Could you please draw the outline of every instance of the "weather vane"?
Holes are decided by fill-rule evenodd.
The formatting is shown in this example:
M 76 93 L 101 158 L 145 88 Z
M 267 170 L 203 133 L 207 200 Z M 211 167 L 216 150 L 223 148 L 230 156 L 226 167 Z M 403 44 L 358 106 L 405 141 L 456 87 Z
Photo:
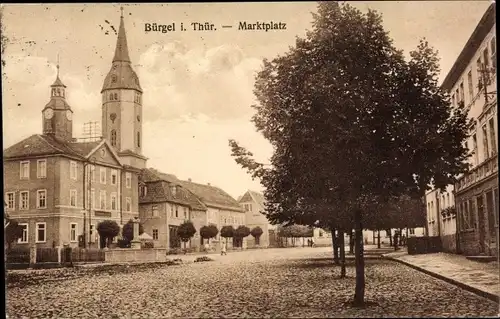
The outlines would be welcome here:
M 123 6 L 120 7 L 121 13 L 121 17 L 123 17 Z

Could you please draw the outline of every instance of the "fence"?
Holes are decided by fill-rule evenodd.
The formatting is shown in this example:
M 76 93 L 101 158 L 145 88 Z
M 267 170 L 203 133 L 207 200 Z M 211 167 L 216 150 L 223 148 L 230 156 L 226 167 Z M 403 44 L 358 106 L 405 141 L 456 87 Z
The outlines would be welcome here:
M 6 261 L 8 264 L 11 263 L 29 263 L 30 261 L 30 252 L 29 247 L 15 247 L 13 248 L 7 252 Z
M 58 262 L 59 257 L 58 255 L 59 253 L 57 248 L 37 248 L 36 253 L 36 261 L 37 263 L 44 262 Z
M 104 262 L 105 260 L 105 254 L 103 250 L 97 249 L 96 249 L 95 249 L 73 248 L 71 254 L 72 262 Z
M 435 236 L 431 237 L 427 236 L 425 237 L 411 237 L 407 239 L 408 254 L 411 255 L 420 254 L 433 253 L 442 252 L 442 244 L 440 236 Z

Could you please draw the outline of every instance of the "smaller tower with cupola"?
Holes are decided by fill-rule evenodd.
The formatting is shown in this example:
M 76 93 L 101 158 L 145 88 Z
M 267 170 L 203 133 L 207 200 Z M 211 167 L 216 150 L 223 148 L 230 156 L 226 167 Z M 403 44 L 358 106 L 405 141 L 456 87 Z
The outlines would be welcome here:
M 50 100 L 46 106 L 42 109 L 43 127 L 43 134 L 52 136 L 59 140 L 69 142 L 73 140 L 72 131 L 73 127 L 72 118 L 73 112 L 66 100 L 66 93 L 65 91 L 66 87 L 59 78 L 59 62 L 58 60 L 57 69 L 57 76 L 55 81 L 51 86 L 51 95 Z

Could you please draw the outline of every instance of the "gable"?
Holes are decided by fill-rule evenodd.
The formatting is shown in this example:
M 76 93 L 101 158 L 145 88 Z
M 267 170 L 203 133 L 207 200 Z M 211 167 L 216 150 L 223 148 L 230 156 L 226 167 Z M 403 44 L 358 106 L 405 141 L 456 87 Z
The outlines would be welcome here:
M 240 198 L 239 203 L 248 202 L 253 202 L 253 199 L 251 195 L 250 196 L 250 192 L 247 191 L 244 195 Z
M 95 156 L 95 161 L 99 163 L 111 165 L 116 166 L 121 166 L 121 164 L 118 159 L 115 155 L 113 150 L 111 149 L 107 143 L 103 143 L 100 145 L 91 152 L 88 154 L 88 158 L 94 158 Z

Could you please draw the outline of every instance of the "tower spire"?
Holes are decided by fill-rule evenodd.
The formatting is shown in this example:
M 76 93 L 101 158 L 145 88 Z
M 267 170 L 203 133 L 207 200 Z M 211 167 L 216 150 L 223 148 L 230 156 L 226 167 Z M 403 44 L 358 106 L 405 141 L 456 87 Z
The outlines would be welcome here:
M 57 70 L 57 74 L 55 82 L 50 86 L 52 87 L 66 87 L 62 82 L 60 79 L 59 74 L 60 76 L 60 69 L 59 56 L 59 52 L 57 55 L 57 66 L 56 64 Z
M 120 24 L 119 26 L 117 42 L 113 62 L 131 62 L 129 57 L 128 48 L 125 29 L 124 25 L 123 8 L 122 6 L 121 8 Z
M 59 52 L 57 55 L 57 78 L 59 78 L 59 71 L 60 67 L 59 60 Z

